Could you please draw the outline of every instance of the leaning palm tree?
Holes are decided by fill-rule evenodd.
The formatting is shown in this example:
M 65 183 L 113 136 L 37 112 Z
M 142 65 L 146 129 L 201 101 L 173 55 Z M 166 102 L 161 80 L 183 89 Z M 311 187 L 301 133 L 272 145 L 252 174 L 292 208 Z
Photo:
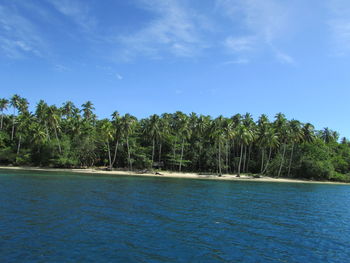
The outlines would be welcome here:
M 8 110 L 7 109 L 9 102 L 7 99 L 3 98 L 1 100 L 0 98 L 0 103 L 1 119 L 0 128 L 2 131 L 3 127 L 4 111 L 4 110 Z

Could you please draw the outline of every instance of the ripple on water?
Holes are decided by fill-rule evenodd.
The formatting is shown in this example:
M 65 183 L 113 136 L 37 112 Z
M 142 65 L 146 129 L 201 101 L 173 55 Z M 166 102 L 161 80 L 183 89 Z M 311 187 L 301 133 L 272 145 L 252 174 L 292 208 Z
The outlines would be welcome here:
M 350 255 L 350 187 L 338 185 L 282 184 L 246 182 L 221 182 L 159 178 L 103 177 L 90 177 L 73 174 L 57 174 L 9 172 L 1 171 L 0 182 L 0 252 L 0 262 L 213 262 L 346 262 Z

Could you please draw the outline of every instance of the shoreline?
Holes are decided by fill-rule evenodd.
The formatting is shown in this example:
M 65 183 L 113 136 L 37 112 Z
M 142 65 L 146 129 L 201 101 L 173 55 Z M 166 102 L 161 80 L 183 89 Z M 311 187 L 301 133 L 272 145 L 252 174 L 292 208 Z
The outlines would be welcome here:
M 239 181 L 262 182 L 289 183 L 301 183 L 324 184 L 331 184 L 346 185 L 350 185 L 350 183 L 339 182 L 323 181 L 316 181 L 299 179 L 287 178 L 275 178 L 266 176 L 262 176 L 259 178 L 255 178 L 252 176 L 242 174 L 240 177 L 236 177 L 236 175 L 228 174 L 224 174 L 220 177 L 214 174 L 206 174 L 204 175 L 196 173 L 182 173 L 176 172 L 164 171 L 158 172 L 161 174 L 156 174 L 149 171 L 145 173 L 125 171 L 106 171 L 98 169 L 93 168 L 79 169 L 55 168 L 28 167 L 22 166 L 17 167 L 13 166 L 0 166 L 0 169 L 7 170 L 39 171 L 44 172 L 64 172 L 86 174 L 97 174 L 115 176 L 130 176 L 147 177 L 170 178 L 193 179 L 207 180 L 224 181 Z

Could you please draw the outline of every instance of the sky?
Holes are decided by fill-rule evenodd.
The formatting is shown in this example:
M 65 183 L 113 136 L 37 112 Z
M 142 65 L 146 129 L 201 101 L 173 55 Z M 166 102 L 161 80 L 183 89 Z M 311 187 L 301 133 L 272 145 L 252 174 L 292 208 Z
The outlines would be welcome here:
M 186 113 L 194 112 L 215 117 L 221 114 L 228 117 L 238 113 L 250 112 L 256 120 L 263 112 L 272 119 L 276 113 L 283 112 L 287 118 L 313 123 L 317 129 L 329 127 L 350 139 L 350 87 L 350 1 L 343 0 L 186 0 L 0 0 L 0 97 L 8 98 L 17 93 L 30 101 L 32 111 L 40 99 L 59 106 L 69 99 L 79 106 L 90 99 L 94 103 L 97 115 L 101 118 L 109 117 L 115 109 L 122 114 L 130 113 L 140 118 L 156 113 L 173 112 L 180 110 Z

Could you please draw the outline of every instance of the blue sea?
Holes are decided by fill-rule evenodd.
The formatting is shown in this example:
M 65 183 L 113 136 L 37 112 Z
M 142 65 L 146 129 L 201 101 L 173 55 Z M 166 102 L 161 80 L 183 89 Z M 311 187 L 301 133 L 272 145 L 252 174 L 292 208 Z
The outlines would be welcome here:
M 350 262 L 350 186 L 346 185 L 216 181 L 164 178 L 153 178 L 122 176 L 88 175 L 51 172 L 50 173 L 0 170 L 0 262 L 187 262 Z

